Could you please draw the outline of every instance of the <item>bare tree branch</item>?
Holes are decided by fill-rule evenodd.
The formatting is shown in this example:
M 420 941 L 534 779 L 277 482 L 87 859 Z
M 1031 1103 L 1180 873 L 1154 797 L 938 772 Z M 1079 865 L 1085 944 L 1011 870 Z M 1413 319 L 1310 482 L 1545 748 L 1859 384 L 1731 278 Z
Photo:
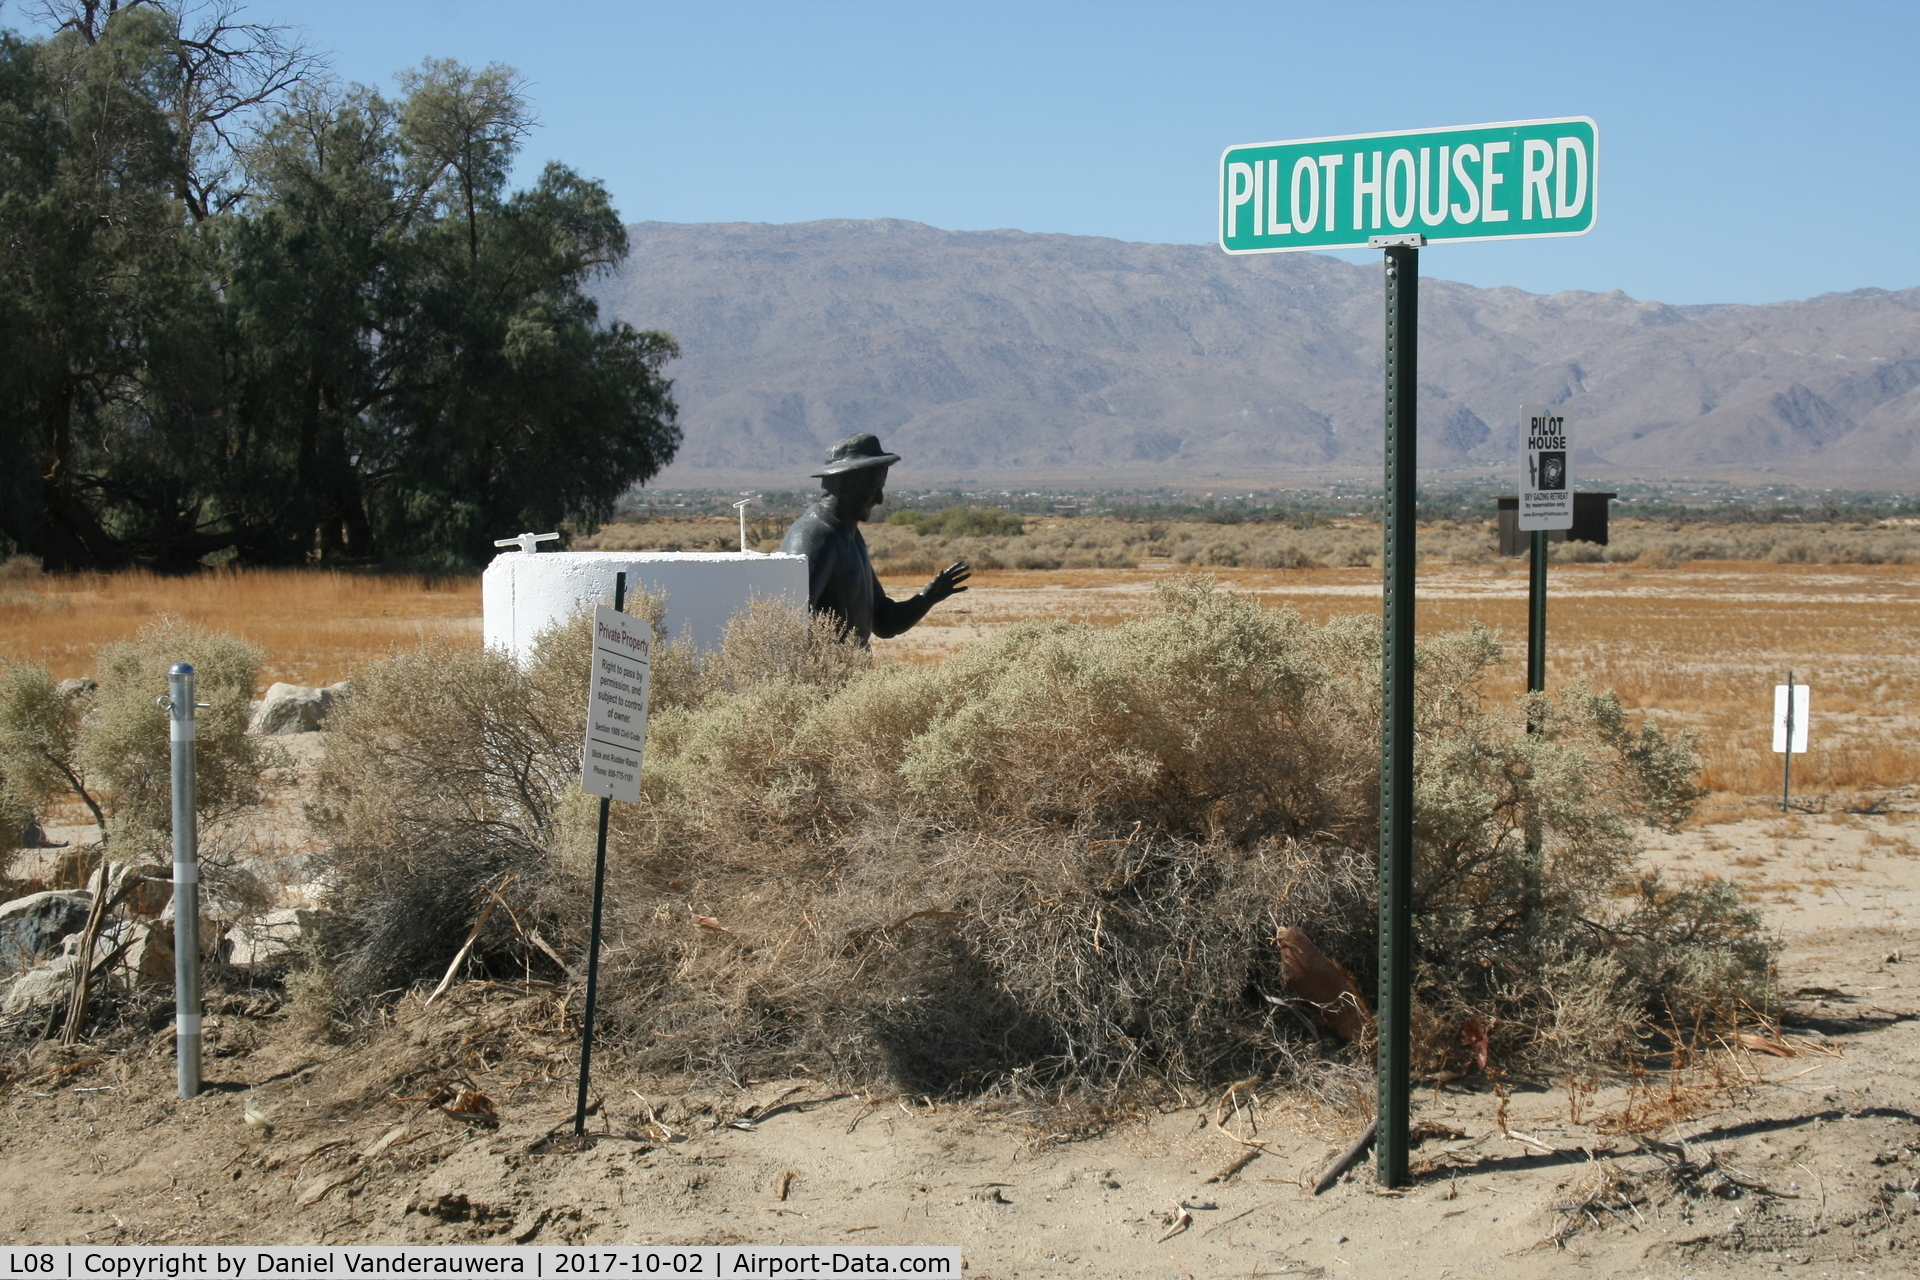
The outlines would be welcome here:
M 258 111 L 325 72 L 326 60 L 311 50 L 290 27 L 241 21 L 241 5 L 227 0 L 40 0 L 34 14 L 58 31 L 72 31 L 87 45 L 97 44 L 117 15 L 139 9 L 160 14 L 173 29 L 174 83 L 168 113 L 177 141 L 175 193 L 196 223 L 235 204 L 246 195 L 237 156 L 245 126 Z

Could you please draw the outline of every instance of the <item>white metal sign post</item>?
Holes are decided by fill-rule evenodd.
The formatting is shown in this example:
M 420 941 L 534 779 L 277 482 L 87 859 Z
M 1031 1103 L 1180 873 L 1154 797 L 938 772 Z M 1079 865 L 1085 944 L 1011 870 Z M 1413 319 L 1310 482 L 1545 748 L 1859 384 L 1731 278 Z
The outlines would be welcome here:
M 583 747 L 581 784 L 586 793 L 601 796 L 599 816 L 581 1060 L 576 1100 L 575 1135 L 583 1136 L 587 1107 L 596 1002 L 610 800 L 637 801 L 649 703 L 651 625 L 623 614 L 626 575 L 617 573 L 613 608 L 596 607 L 589 685 L 588 727 Z
M 1793 682 L 1793 673 L 1788 671 L 1786 684 L 1775 687 L 1773 730 L 1773 752 L 1784 753 L 1782 811 L 1788 811 L 1790 802 L 1791 760 L 1796 751 L 1804 754 L 1808 749 L 1808 723 L 1810 716 L 1810 686 Z
M 1446 127 L 1406 133 L 1349 135 L 1240 145 L 1224 150 L 1218 176 L 1219 244 L 1230 255 L 1365 247 L 1385 250 L 1385 501 L 1383 579 L 1383 707 L 1380 831 L 1380 976 L 1378 992 L 1377 1158 L 1380 1181 L 1390 1187 L 1408 1185 L 1412 960 L 1415 557 L 1418 250 L 1427 243 L 1583 235 L 1594 226 L 1599 190 L 1599 136 L 1592 119 L 1573 117 Z

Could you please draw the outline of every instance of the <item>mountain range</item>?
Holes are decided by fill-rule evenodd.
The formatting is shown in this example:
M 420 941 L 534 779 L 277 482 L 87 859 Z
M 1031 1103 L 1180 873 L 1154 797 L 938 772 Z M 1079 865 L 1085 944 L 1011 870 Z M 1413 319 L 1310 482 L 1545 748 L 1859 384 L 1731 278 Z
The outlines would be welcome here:
M 828 443 L 867 430 L 904 457 L 896 482 L 911 488 L 1019 483 L 1113 487 L 1229 481 L 1267 489 L 1377 473 L 1381 458 L 1382 269 L 1310 253 L 1231 258 L 1210 245 L 1166 245 L 1007 230 L 959 232 L 882 218 L 786 224 L 632 224 L 630 258 L 594 287 L 605 314 L 674 334 L 683 353 L 671 366 L 686 440 L 656 486 L 803 486 Z M 1420 285 L 1420 458 L 1423 470 L 1508 474 L 1516 465 L 1521 403 L 1562 404 L 1572 424 L 1574 480 L 1702 478 L 1889 489 L 1920 482 L 1920 289 L 1866 289 L 1771 305 L 1668 305 L 1615 292 L 1538 294 L 1423 278 Z

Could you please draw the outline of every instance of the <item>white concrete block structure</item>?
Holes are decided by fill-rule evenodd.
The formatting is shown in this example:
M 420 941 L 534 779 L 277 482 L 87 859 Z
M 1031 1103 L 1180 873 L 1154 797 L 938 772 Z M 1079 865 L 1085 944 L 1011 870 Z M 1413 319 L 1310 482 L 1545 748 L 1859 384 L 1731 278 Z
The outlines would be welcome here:
M 508 650 L 522 663 L 529 659 L 536 636 L 580 607 L 611 601 L 616 573 L 626 571 L 629 595 L 642 588 L 668 597 L 665 624 L 673 640 L 689 637 L 701 648 L 716 647 L 730 618 L 752 599 L 783 599 L 803 609 L 807 601 L 807 561 L 800 555 L 730 552 L 507 552 L 494 558 L 483 573 L 483 643 Z

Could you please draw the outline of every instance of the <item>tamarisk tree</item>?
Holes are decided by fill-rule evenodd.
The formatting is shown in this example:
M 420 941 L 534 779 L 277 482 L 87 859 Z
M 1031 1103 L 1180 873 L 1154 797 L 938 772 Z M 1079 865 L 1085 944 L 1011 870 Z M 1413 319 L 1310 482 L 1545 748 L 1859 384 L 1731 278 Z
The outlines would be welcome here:
M 510 168 L 534 121 L 521 83 L 510 69 L 431 61 L 398 77 L 398 95 L 327 81 L 304 50 L 222 8 L 196 16 L 153 0 L 103 5 L 88 0 L 44 40 L 0 36 L 0 231 L 12 249 L 0 268 L 0 335 L 13 357 L 0 372 L 0 448 L 15 465 L 0 470 L 0 533 L 53 568 L 142 563 L 178 571 L 216 558 L 261 563 L 397 557 L 447 565 L 483 559 L 502 530 L 599 522 L 619 495 L 669 462 L 680 440 L 665 364 L 677 351 L 670 336 L 601 320 L 585 285 L 627 256 L 627 235 L 602 185 L 552 163 L 525 189 L 510 188 Z

